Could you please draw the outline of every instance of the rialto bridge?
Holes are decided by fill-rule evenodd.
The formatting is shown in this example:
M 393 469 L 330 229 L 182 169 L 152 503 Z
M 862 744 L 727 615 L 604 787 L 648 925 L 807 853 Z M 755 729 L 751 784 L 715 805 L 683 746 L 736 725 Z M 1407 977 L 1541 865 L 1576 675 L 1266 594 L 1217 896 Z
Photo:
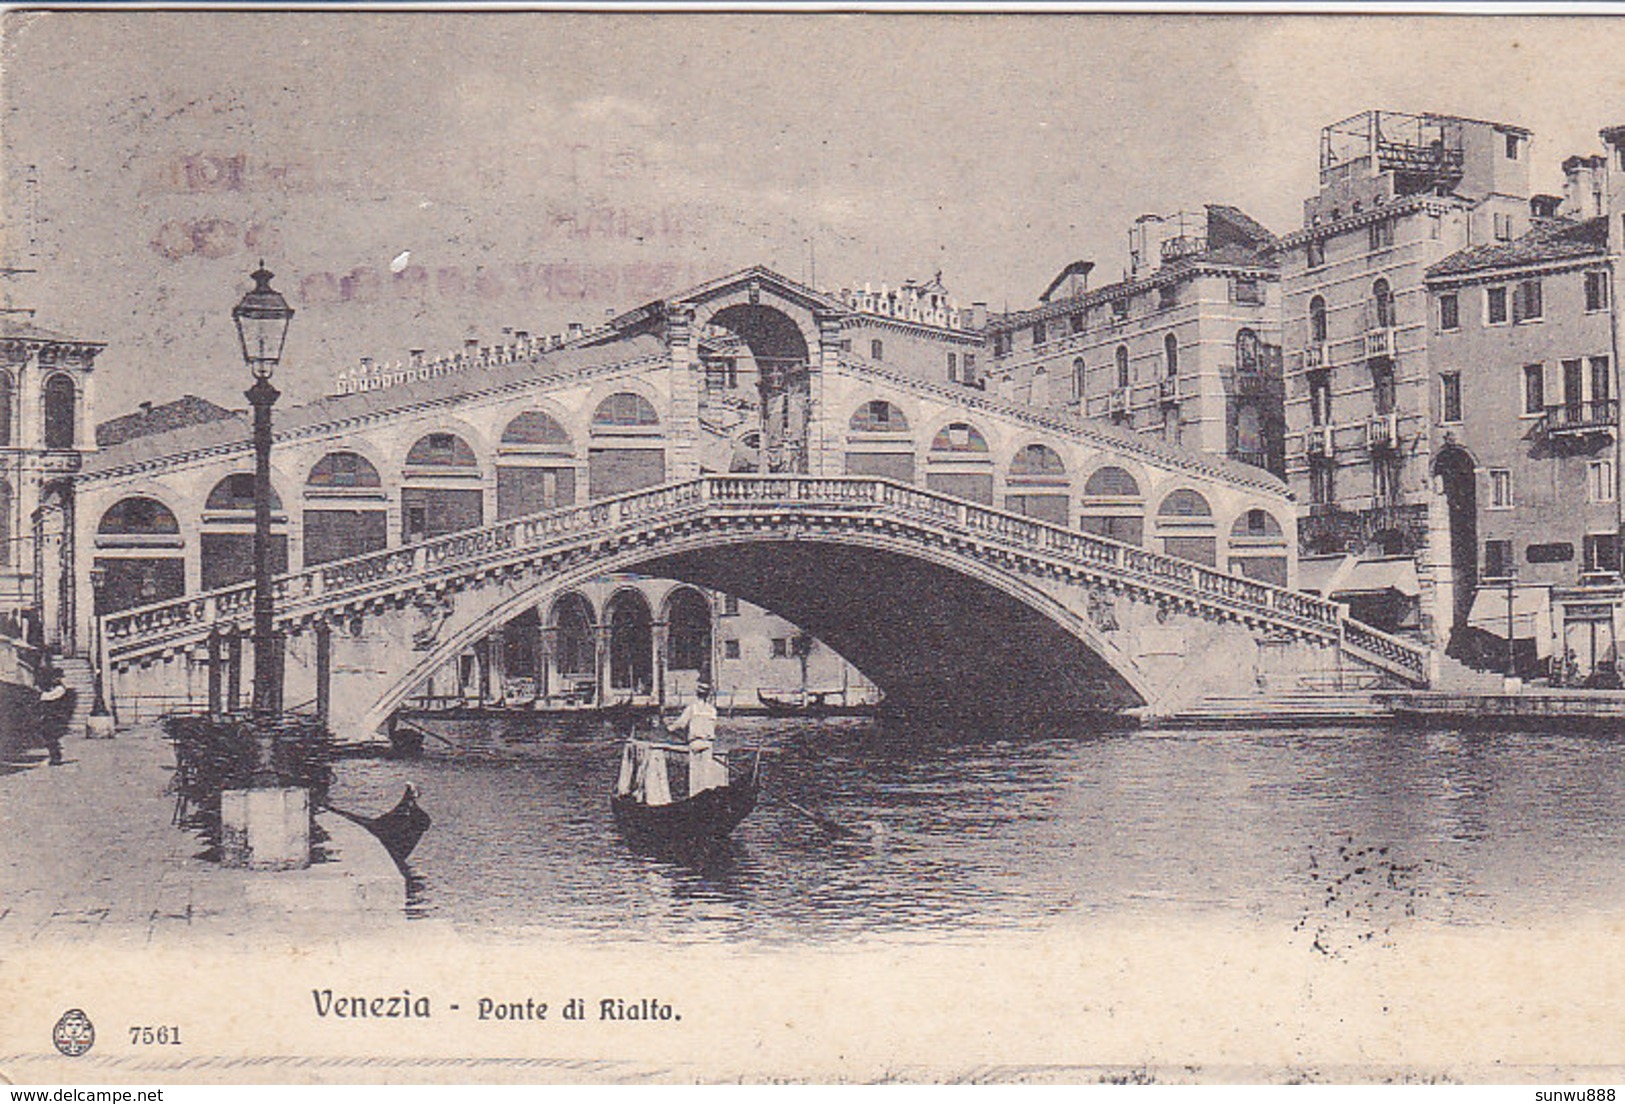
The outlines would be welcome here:
M 914 370 L 956 340 L 937 326 L 886 321 L 883 339 L 842 304 L 760 268 L 648 305 L 558 349 L 532 342 L 486 351 L 455 370 L 413 372 L 394 385 L 279 410 L 273 455 L 277 554 L 287 569 L 276 582 L 289 703 L 319 700 L 341 735 L 372 732 L 433 676 L 507 624 L 534 625 L 542 681 L 569 682 L 565 651 L 592 647 L 603 701 L 618 660 L 610 597 L 585 611 L 568 599 L 609 577 L 648 577 L 683 583 L 642 604 L 651 693 L 660 694 L 669 662 L 695 588 L 734 595 L 792 620 L 851 660 L 902 708 L 996 711 L 1172 710 L 1203 695 L 1286 688 L 1351 667 L 1425 685 L 1431 659 L 1424 649 L 1349 621 L 1341 606 L 1295 592 L 1295 509 L 1280 481 L 1258 469 L 1176 450 L 1127 432 L 1001 401 Z M 88 456 L 76 486 L 75 576 L 103 567 L 101 634 L 81 602 L 75 638 L 103 664 L 113 703 L 205 701 L 225 648 L 250 624 L 251 453 L 245 422 L 229 419 L 139 438 Z M 544 697 L 577 690 L 550 684 Z

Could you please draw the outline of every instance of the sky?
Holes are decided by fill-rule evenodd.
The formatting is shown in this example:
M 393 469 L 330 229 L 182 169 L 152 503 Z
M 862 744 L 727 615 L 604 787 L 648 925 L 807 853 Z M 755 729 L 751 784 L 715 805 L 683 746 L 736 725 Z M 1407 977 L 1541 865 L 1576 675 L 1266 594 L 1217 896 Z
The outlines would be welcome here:
M 229 314 L 262 256 L 296 311 L 278 381 L 291 403 L 316 398 L 363 356 L 382 362 L 501 338 L 503 329 L 554 333 L 756 263 L 828 288 L 942 276 L 959 301 L 1026 307 L 1067 262 L 1094 259 L 1099 279 L 1116 279 L 1126 264 L 1126 229 L 1138 214 L 1234 203 L 1280 234 L 1300 226 L 1303 200 L 1315 191 L 1319 128 L 1368 108 L 1468 115 L 1532 128 L 1535 190 L 1560 192 L 1562 158 L 1601 150 L 1597 129 L 1625 121 L 1625 18 L 1547 17 L 959 15 L 693 15 L 429 12 L 7 12 L 0 19 L 0 155 L 5 263 L 37 271 L 3 281 L 7 305 L 34 308 L 38 324 L 109 344 L 98 363 L 98 421 L 188 392 L 240 408 L 246 379 Z

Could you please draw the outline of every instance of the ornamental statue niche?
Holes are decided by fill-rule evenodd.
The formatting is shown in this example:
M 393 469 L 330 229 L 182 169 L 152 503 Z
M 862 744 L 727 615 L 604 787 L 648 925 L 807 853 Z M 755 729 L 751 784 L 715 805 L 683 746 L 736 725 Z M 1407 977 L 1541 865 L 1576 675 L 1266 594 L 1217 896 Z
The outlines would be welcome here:
M 1115 632 L 1121 628 L 1116 616 L 1115 601 L 1107 589 L 1097 585 L 1088 592 L 1086 604 L 1086 611 L 1089 621 L 1101 632 Z

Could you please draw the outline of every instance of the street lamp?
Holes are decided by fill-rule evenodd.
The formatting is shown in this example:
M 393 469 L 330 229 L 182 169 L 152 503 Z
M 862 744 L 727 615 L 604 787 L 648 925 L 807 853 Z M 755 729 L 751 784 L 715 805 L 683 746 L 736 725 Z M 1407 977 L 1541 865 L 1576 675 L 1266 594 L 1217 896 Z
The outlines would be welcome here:
M 244 359 L 255 381 L 246 393 L 254 412 L 253 436 L 256 460 L 254 491 L 255 512 L 254 541 L 254 678 L 252 707 L 259 729 L 262 772 L 271 773 L 269 720 L 277 710 L 281 677 L 274 633 L 274 598 L 272 590 L 270 457 L 272 442 L 271 411 L 280 394 L 270 381 L 282 353 L 287 330 L 294 311 L 269 284 L 274 275 L 261 265 L 251 276 L 255 285 L 232 310 Z
M 101 618 L 104 606 L 103 597 L 108 573 L 105 564 L 93 564 L 89 571 L 89 579 L 92 590 L 92 624 L 93 700 L 87 724 L 87 737 L 103 738 L 113 735 L 112 719 L 105 700 L 104 687 L 104 655 L 102 645 Z

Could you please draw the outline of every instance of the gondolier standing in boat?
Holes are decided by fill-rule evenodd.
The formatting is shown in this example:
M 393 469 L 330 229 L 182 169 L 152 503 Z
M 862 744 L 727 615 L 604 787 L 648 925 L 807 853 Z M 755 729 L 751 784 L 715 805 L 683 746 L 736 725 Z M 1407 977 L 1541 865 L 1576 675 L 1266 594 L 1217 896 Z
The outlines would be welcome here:
M 711 691 L 708 683 L 700 682 L 696 688 L 696 698 L 686 706 L 669 730 L 686 730 L 689 758 L 689 796 L 714 788 L 726 786 L 729 782 L 726 769 L 716 761 L 713 752 L 718 713 L 710 699 Z

